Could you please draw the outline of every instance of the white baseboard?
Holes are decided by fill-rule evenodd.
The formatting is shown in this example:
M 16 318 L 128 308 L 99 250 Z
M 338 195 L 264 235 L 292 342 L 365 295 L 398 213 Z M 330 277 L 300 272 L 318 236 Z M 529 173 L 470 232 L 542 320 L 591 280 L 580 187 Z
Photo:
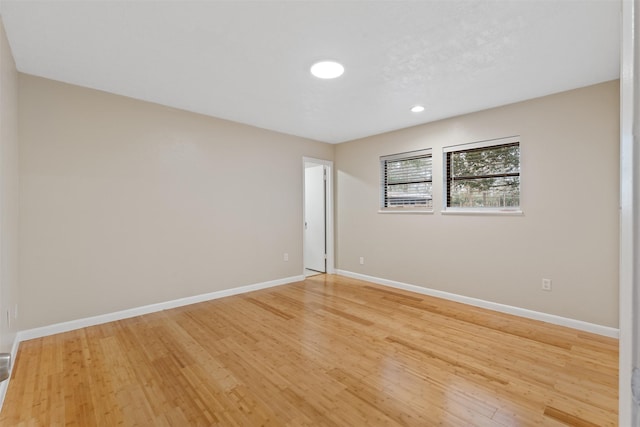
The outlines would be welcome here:
M 619 338 L 619 329 L 568 318 L 488 301 L 437 290 L 390 280 L 375 277 L 343 270 L 336 269 L 336 274 L 413 292 L 449 300 L 487 309 L 500 312 L 571 328 L 613 338 Z
M 296 282 L 304 280 L 304 275 L 300 275 L 281 279 L 212 292 L 144 306 L 66 322 L 59 323 L 42 327 L 17 332 L 17 342 L 33 339 L 96 325 L 124 319 L 155 312 L 225 297 Z
M 305 280 L 304 274 L 285 278 L 218 291 L 139 307 L 106 314 L 51 325 L 17 332 L 11 349 L 12 371 L 15 363 L 20 342 L 95 325 L 106 323 L 164 310 L 249 292 Z M 11 378 L 0 384 L 0 410 L 1 410 Z
M 301 281 L 305 279 L 304 274 L 281 279 L 233 288 L 139 307 L 101 315 L 55 324 L 43 327 L 20 331 L 16 335 L 11 349 L 12 369 L 15 363 L 20 342 L 100 324 L 197 303 Z M 374 283 L 471 305 L 496 311 L 567 327 L 613 338 L 619 338 L 619 329 L 521 308 L 418 286 L 343 270 L 336 269 L 335 274 L 341 275 Z M 2 408 L 11 377 L 6 381 L 0 383 L 0 409 Z

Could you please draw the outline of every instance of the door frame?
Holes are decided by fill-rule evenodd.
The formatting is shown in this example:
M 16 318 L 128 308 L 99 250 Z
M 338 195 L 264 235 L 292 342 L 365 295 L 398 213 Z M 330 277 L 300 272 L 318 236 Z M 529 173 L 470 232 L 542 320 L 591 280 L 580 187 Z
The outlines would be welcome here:
M 620 226 L 619 307 L 620 316 L 619 325 L 620 334 L 619 349 L 619 425 L 624 426 L 639 425 L 640 411 L 634 403 L 632 392 L 632 374 L 640 356 L 640 311 L 637 306 L 640 295 L 640 270 L 636 264 L 640 253 L 640 224 L 637 219 L 640 202 L 640 180 L 638 172 L 640 168 L 639 138 L 637 132 L 640 122 L 637 117 L 640 92 L 637 64 L 638 56 L 638 30 L 636 26 L 640 20 L 640 11 L 636 1 L 624 0 L 621 6 L 621 19 L 622 29 L 621 34 L 620 121 Z
M 333 167 L 333 161 L 308 157 L 303 157 L 302 160 L 302 214 L 301 226 L 302 232 L 302 274 L 304 275 L 305 270 L 304 261 L 304 236 L 305 206 L 306 195 L 305 192 L 305 163 L 312 163 L 322 165 L 326 167 L 325 198 L 325 216 L 326 256 L 326 274 L 335 274 L 334 241 L 334 216 Z

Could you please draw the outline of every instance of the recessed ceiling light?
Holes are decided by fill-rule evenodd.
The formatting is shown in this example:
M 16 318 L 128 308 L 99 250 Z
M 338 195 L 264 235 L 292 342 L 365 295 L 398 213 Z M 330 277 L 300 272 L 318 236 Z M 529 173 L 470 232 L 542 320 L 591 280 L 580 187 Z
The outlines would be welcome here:
M 425 108 L 421 105 L 416 105 L 411 108 L 411 112 L 417 113 L 422 112 L 423 112 Z
M 312 74 L 316 77 L 323 79 L 331 79 L 336 78 L 340 76 L 344 73 L 344 68 L 341 64 L 334 61 L 321 61 L 313 64 L 310 70 Z

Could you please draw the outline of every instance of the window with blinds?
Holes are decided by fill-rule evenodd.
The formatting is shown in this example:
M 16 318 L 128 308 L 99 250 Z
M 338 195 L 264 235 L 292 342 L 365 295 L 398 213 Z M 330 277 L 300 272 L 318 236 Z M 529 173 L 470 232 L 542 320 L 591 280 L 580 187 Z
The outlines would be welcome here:
M 431 149 L 417 151 L 380 157 L 381 173 L 381 211 L 429 211 L 433 210 L 432 191 L 432 156 Z
M 508 210 L 520 208 L 520 144 L 518 138 L 504 138 L 504 139 L 444 148 L 445 160 L 446 208 L 459 208 Z

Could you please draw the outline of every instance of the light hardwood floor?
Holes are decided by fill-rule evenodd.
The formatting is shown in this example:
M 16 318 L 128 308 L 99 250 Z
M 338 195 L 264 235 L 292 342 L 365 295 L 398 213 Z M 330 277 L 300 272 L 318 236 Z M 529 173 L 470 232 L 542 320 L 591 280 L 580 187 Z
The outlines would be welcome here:
M 617 340 L 337 276 L 321 275 L 296 283 L 101 325 L 21 343 L 13 375 L 0 418 L 1 426 L 338 426 L 614 426 L 617 421 Z

